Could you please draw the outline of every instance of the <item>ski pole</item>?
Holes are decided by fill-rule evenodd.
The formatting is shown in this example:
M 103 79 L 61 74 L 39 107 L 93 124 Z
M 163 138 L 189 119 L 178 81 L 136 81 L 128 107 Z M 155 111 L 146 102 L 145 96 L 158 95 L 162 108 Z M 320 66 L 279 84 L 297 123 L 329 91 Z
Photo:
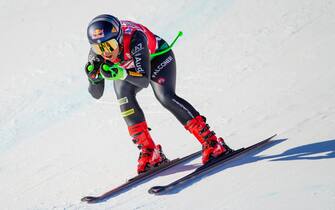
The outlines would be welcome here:
M 180 37 L 184 34 L 183 33 L 182 31 L 179 31 L 177 36 L 173 41 L 169 47 L 161 51 L 150 55 L 151 58 L 153 58 L 157 56 L 161 55 L 167 52 L 172 49 L 172 48 L 178 39 Z

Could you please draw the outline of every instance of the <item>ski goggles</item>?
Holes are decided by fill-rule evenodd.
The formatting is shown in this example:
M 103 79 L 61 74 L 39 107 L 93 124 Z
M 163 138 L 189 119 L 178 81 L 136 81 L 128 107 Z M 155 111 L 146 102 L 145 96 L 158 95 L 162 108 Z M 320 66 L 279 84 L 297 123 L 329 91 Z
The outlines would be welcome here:
M 116 39 L 112 39 L 105 42 L 98 44 L 91 44 L 91 45 L 93 52 L 99 55 L 103 55 L 104 51 L 105 52 L 111 53 L 119 47 L 117 42 Z

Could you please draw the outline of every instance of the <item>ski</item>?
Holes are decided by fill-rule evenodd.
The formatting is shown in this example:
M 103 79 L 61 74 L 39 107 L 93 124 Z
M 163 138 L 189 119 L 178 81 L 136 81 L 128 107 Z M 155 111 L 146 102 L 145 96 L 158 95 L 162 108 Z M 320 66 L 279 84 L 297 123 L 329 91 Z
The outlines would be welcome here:
M 89 203 L 96 203 L 101 202 L 116 196 L 122 193 L 127 191 L 141 183 L 170 168 L 177 165 L 191 160 L 200 156 L 201 154 L 201 150 L 186 156 L 182 158 L 177 158 L 162 164 L 159 166 L 152 169 L 147 172 L 138 175 L 130 179 L 125 183 L 101 195 L 97 196 L 87 196 L 82 198 L 81 201 Z
M 219 166 L 242 155 L 242 154 L 246 154 L 248 152 L 262 147 L 263 146 L 276 136 L 277 134 L 274 135 L 266 139 L 255 144 L 245 148 L 241 148 L 230 153 L 225 155 L 223 155 L 212 160 L 204 165 L 201 166 L 191 173 L 167 185 L 163 186 L 154 186 L 147 191 L 151 194 L 159 195 L 170 191 L 174 189 L 180 185 L 185 183 L 191 180 L 207 173 Z

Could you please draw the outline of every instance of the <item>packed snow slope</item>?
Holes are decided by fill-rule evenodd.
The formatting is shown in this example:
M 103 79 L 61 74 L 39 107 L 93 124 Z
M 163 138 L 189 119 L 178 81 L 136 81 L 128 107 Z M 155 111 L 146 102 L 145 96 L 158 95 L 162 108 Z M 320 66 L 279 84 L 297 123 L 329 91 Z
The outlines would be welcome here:
M 312 209 L 335 210 L 335 202 L 335 2 L 331 0 L 237 0 L 103 1 L 0 0 L 1 27 L 0 128 L 0 209 L 155 209 Z M 120 114 L 111 82 L 108 83 L 103 98 L 97 101 L 92 98 L 87 91 L 88 82 L 82 66 L 86 64 L 89 47 L 86 37 L 86 26 L 93 17 L 102 13 L 108 13 L 144 24 L 154 32 L 170 42 L 180 29 L 185 33 L 174 48 L 177 61 L 177 94 L 191 102 L 201 114 L 205 115 L 213 129 L 234 148 L 246 146 L 273 134 L 278 133 L 275 143 L 266 148 L 250 154 L 219 169 L 202 179 L 187 184 L 174 193 L 162 196 L 153 196 L 146 192 L 153 185 L 164 185 L 192 171 L 200 163 L 200 159 L 174 169 L 119 196 L 100 204 L 91 205 L 80 202 L 80 197 L 102 193 L 118 185 L 135 174 L 138 151 L 128 135 L 127 128 Z M 165 152 L 170 158 L 179 157 L 200 149 L 200 145 L 179 123 L 173 116 L 158 103 L 150 87 L 137 94 L 156 143 L 162 144 Z

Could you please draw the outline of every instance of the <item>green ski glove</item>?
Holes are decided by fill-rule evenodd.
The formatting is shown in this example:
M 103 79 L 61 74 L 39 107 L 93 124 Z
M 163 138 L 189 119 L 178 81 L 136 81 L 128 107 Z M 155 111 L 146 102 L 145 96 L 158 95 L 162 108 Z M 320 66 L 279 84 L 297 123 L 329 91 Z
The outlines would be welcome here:
M 99 65 L 95 65 L 97 64 L 93 62 L 94 63 L 88 62 L 85 66 L 85 71 L 88 77 L 89 81 L 93 84 L 95 84 L 103 80 L 103 78 L 101 74 L 100 75 Z
M 117 65 L 110 63 L 102 63 L 100 67 L 100 72 L 105 79 L 112 80 L 123 80 L 128 76 L 127 71 L 127 70 L 118 65 Z

